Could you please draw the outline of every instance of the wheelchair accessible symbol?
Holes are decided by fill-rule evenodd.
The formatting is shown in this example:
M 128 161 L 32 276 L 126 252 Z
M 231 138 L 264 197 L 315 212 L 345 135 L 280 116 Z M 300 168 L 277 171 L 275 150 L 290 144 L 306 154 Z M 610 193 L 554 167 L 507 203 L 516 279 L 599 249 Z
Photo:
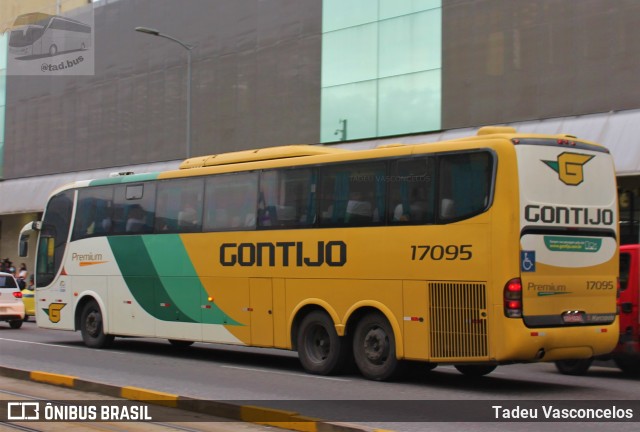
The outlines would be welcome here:
M 536 272 L 535 259 L 535 251 L 521 251 L 521 272 Z

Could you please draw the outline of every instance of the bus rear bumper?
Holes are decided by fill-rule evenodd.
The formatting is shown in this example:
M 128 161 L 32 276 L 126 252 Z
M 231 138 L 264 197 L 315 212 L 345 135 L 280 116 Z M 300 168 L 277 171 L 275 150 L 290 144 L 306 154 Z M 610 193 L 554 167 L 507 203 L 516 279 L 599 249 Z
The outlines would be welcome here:
M 499 362 L 516 361 L 530 362 L 535 361 L 551 361 L 587 358 L 607 354 L 614 350 L 618 342 L 618 319 L 610 325 L 531 329 L 524 326 L 504 326 L 510 329 L 499 345 L 496 357 Z

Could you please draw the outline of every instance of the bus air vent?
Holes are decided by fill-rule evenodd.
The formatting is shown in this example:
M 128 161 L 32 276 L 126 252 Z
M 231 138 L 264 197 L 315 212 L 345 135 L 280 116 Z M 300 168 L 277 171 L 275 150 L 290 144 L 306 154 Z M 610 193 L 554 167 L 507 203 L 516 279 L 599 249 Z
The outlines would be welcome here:
M 488 358 L 486 287 L 485 283 L 465 282 L 430 282 L 429 287 L 430 315 L 430 344 L 431 356 L 432 360 L 451 361 L 457 359 L 475 359 L 480 360 Z

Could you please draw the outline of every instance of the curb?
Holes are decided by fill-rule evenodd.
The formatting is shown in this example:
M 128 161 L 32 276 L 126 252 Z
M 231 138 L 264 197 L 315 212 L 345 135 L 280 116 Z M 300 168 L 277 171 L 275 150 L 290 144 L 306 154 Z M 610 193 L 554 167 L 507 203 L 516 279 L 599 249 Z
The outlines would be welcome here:
M 318 419 L 304 416 L 297 412 L 281 410 L 253 405 L 241 405 L 217 401 L 206 401 L 178 395 L 141 388 L 128 386 L 123 387 L 84 380 L 77 377 L 40 371 L 28 371 L 0 366 L 0 376 L 64 387 L 85 392 L 91 392 L 113 397 L 130 400 L 141 401 L 147 403 L 239 421 L 303 432 L 383 432 L 383 429 L 374 429 L 353 425 L 333 423 Z

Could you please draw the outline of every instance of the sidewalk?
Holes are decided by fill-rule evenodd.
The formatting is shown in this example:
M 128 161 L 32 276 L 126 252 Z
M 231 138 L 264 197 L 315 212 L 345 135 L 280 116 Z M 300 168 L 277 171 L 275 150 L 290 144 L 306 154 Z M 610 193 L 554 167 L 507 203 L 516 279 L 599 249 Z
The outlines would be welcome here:
M 205 401 L 183 396 L 134 387 L 121 387 L 86 380 L 75 377 L 38 371 L 28 371 L 0 366 L 0 399 L 10 401 L 25 398 L 16 396 L 13 393 L 51 401 L 72 401 L 77 404 L 102 405 L 108 400 L 113 405 L 136 405 L 132 400 L 149 406 L 150 414 L 155 421 L 176 422 L 204 422 L 211 423 L 211 431 L 220 432 L 238 431 L 239 421 L 245 430 L 260 431 L 267 430 L 268 426 L 304 432 L 372 432 L 372 429 L 355 425 L 331 423 L 322 420 L 305 417 L 296 412 L 286 411 L 250 405 L 238 405 L 221 401 Z M 7 406 L 0 406 L 1 421 L 7 420 Z

